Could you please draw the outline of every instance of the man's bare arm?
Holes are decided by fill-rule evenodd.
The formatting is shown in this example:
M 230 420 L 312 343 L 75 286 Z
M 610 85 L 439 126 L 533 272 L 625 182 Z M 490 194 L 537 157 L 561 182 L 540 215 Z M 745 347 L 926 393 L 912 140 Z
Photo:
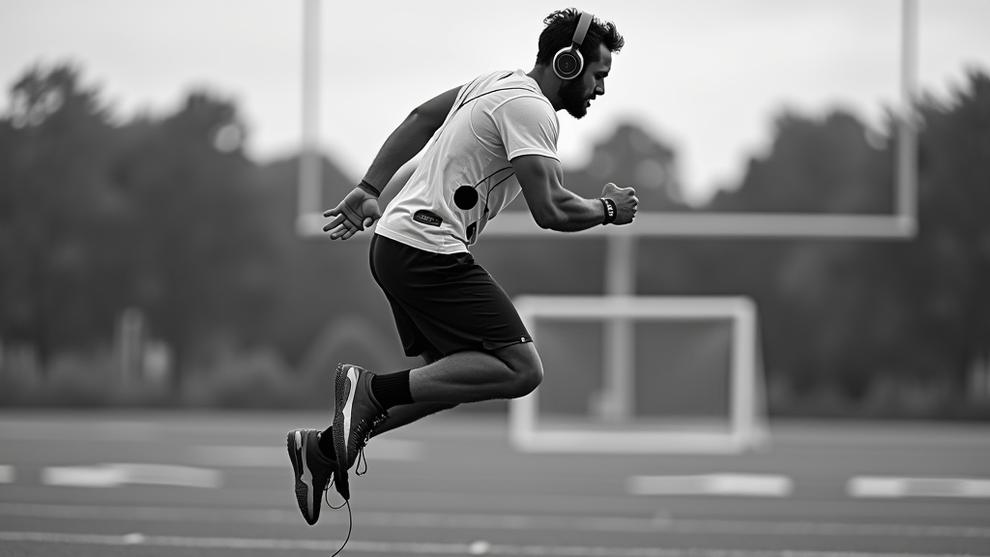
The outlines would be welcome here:
M 352 189 L 337 206 L 324 212 L 324 216 L 332 219 L 323 227 L 324 232 L 329 232 L 331 239 L 348 239 L 361 230 L 370 226 L 382 215 L 376 195 L 362 185 L 367 184 L 380 193 L 399 169 L 423 149 L 435 132 L 439 129 L 453 105 L 460 87 L 449 90 L 416 107 L 388 137 L 374 159 L 360 186 Z
M 565 188 L 563 184 L 563 171 L 559 162 L 551 158 L 538 155 L 524 155 L 511 160 L 512 165 L 531 213 L 539 227 L 560 231 L 573 232 L 588 229 L 604 223 L 606 219 L 606 208 L 600 199 L 586 199 Z M 613 184 L 606 184 L 603 195 L 614 203 L 616 208 L 614 224 L 627 224 L 634 218 L 638 201 L 632 188 L 619 188 Z
M 396 129 L 390 134 L 377 154 L 364 178 L 364 181 L 382 190 L 399 169 L 423 149 L 433 135 L 442 125 L 453 105 L 460 87 L 449 90 L 433 98 L 414 109 Z

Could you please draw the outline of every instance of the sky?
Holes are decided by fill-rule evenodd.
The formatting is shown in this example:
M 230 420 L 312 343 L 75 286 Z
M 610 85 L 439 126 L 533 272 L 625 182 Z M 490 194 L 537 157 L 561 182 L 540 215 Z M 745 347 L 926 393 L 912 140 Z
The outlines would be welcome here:
M 614 59 L 605 94 L 579 122 L 561 111 L 560 154 L 565 166 L 585 165 L 595 144 L 608 137 L 619 122 L 634 122 L 676 149 L 685 200 L 700 204 L 719 188 L 737 183 L 748 159 L 764 152 L 772 133 L 774 117 L 786 109 L 817 117 L 841 107 L 879 128 L 886 110 L 900 107 L 901 0 L 585 0 L 580 3 L 515 0 L 481 4 L 455 0 L 399 1 L 374 2 L 321 2 L 319 137 L 322 148 L 352 177 L 361 177 L 385 138 L 417 104 L 480 74 L 501 69 L 532 69 L 543 18 L 553 10 L 573 5 L 616 23 L 627 45 Z M 206 89 L 236 104 L 248 129 L 248 153 L 260 163 L 290 155 L 300 148 L 302 123 L 301 92 L 303 0 L 0 0 L 0 114 L 9 110 L 9 88 L 30 66 L 68 61 L 80 67 L 85 85 L 97 87 L 122 121 L 140 112 L 163 115 L 176 110 L 191 89 Z M 990 0 L 919 0 L 918 82 L 922 92 L 944 97 L 964 83 L 967 69 L 978 68 L 990 74 Z

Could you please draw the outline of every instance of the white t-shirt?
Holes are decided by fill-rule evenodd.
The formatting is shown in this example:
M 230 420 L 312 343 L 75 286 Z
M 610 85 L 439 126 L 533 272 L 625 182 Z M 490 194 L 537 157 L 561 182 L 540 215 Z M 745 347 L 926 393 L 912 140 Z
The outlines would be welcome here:
M 466 252 L 475 242 L 487 223 L 511 202 L 521 191 L 510 161 L 521 155 L 540 155 L 558 160 L 557 147 L 559 124 L 556 112 L 535 81 L 521 70 L 496 72 L 478 77 L 462 87 L 449 114 L 433 138 L 420 163 L 404 187 L 385 209 L 376 229 L 378 234 L 422 250 L 446 254 Z

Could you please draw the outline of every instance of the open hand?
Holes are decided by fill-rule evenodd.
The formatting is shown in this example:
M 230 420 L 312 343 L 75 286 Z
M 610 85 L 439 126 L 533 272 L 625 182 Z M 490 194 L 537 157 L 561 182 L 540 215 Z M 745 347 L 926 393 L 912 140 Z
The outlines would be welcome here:
M 343 199 L 337 206 L 324 212 L 324 217 L 332 218 L 323 228 L 323 232 L 329 232 L 332 240 L 340 239 L 347 240 L 358 232 L 369 227 L 382 216 L 377 197 L 355 186 Z

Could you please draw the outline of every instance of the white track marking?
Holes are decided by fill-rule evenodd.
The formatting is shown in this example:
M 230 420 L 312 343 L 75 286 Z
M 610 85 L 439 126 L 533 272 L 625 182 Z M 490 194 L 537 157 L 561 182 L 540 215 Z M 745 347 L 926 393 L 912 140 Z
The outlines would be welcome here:
M 217 488 L 222 485 L 222 475 L 219 471 L 210 469 L 185 466 L 153 464 L 128 464 L 109 464 L 113 468 L 123 470 L 128 483 L 136 484 L 182 486 L 188 487 Z
M 96 488 L 117 487 L 125 484 L 125 476 L 121 470 L 109 468 L 104 466 L 60 466 L 56 467 L 44 467 L 41 472 L 41 484 L 52 486 L 90 487 Z
M 14 467 L 9 465 L 0 465 L 0 484 L 7 483 L 13 483 L 16 476 Z
M 222 474 L 215 470 L 183 466 L 137 463 L 108 463 L 88 466 L 44 467 L 41 472 L 41 481 L 44 485 L 84 487 L 117 487 L 129 484 L 162 485 L 188 487 L 215 488 L 222 484 Z
M 581 516 L 542 514 L 536 515 L 469 513 L 381 512 L 355 512 L 354 519 L 369 527 L 424 529 L 486 529 L 496 531 L 560 531 L 740 535 L 749 536 L 801 536 L 832 537 L 845 539 L 854 537 L 909 538 L 990 539 L 990 526 L 899 524 L 859 522 L 855 523 L 813 522 L 778 520 L 756 521 L 749 520 L 683 519 L 652 517 Z M 299 525 L 300 520 L 296 510 L 274 508 L 258 509 L 115 506 L 0 503 L 0 516 L 7 516 L 67 520 L 98 520 L 110 522 L 180 522 Z M 320 520 L 329 524 L 346 524 L 346 514 L 326 513 Z
M 702 475 L 658 476 L 632 476 L 627 481 L 627 491 L 634 495 L 704 495 L 727 496 L 776 497 L 787 497 L 793 492 L 793 481 L 786 476 L 749 474 L 706 474 Z
M 847 494 L 852 497 L 865 498 L 941 497 L 946 498 L 990 498 L 990 479 L 965 478 L 903 477 L 875 476 L 861 476 L 850 479 L 846 487 Z
M 159 536 L 134 533 L 119 535 L 0 531 L 0 541 L 113 546 L 126 546 L 141 545 L 154 547 L 209 549 L 308 551 L 325 553 L 334 551 L 342 545 L 343 540 L 287 539 L 221 537 Z M 890 557 L 896 555 L 906 557 L 957 557 L 957 554 L 939 554 L 788 550 L 749 550 L 689 548 L 624 547 L 490 544 L 489 554 L 567 557 Z M 471 545 L 466 543 L 377 542 L 373 541 L 351 540 L 347 545 L 348 553 L 365 553 L 423 555 L 469 555 Z
M 284 448 L 276 446 L 225 446 L 211 445 L 189 447 L 188 460 L 199 465 L 222 467 L 284 468 L 288 463 Z M 389 439 L 373 439 L 366 448 L 366 456 L 372 460 L 403 461 L 415 461 L 420 460 L 426 455 L 423 443 L 412 441 Z

